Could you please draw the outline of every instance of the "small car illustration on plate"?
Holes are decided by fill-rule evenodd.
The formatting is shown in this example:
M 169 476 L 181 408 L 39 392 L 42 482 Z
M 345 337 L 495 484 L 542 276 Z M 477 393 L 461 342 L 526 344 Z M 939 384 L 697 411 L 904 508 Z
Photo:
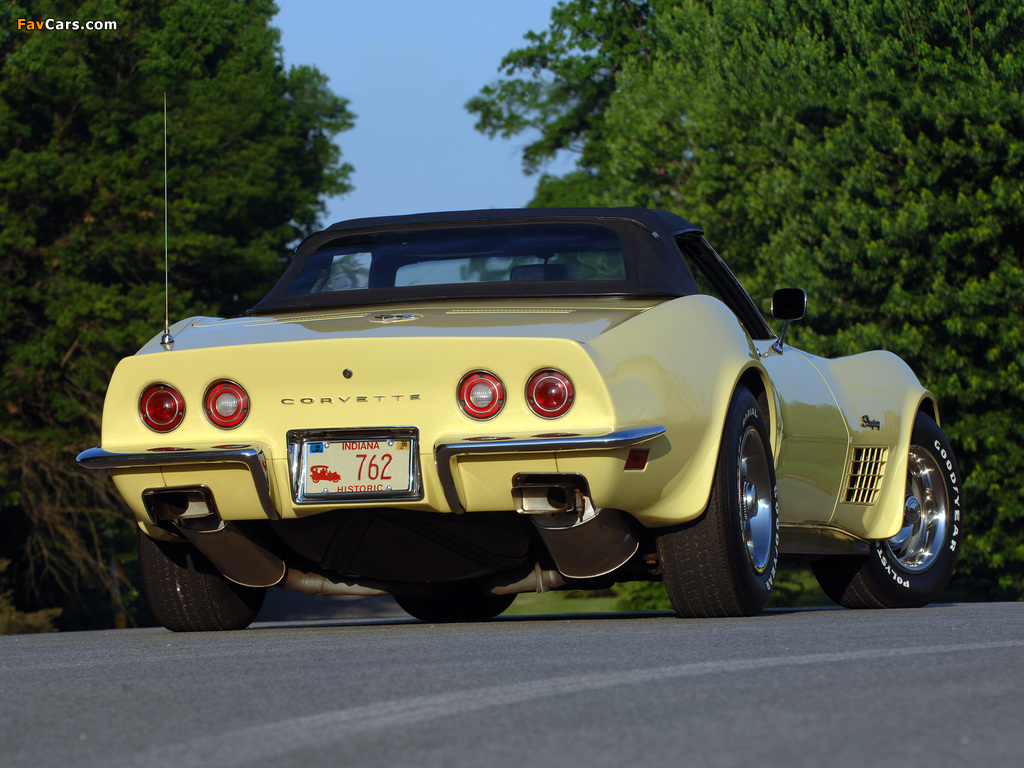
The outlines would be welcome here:
M 310 467 L 310 482 L 317 483 L 322 481 L 327 482 L 336 483 L 340 482 L 341 478 L 340 474 L 330 471 L 329 467 L 322 465 L 314 465 Z

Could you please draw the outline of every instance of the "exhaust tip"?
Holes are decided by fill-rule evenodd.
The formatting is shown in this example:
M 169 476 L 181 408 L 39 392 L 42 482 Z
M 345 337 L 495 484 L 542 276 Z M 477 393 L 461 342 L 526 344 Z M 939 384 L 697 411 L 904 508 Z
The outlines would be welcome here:
M 585 506 L 584 499 L 590 494 L 586 478 L 578 474 L 519 473 L 513 477 L 511 493 L 517 513 L 530 515 L 576 512 L 581 512 Z
M 183 519 L 193 519 L 216 515 L 216 509 L 211 492 L 203 485 L 193 487 L 167 488 L 150 489 L 143 492 L 142 497 L 146 509 L 154 520 L 177 521 Z

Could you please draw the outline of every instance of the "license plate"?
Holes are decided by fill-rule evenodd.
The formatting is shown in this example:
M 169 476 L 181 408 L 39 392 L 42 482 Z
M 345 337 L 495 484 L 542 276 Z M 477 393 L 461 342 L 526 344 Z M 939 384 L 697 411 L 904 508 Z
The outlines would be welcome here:
M 418 494 L 415 454 L 415 439 L 410 436 L 386 436 L 363 435 L 325 439 L 306 439 L 299 442 L 300 457 L 296 500 L 315 503 L 337 499 L 351 500 L 366 499 L 407 498 Z

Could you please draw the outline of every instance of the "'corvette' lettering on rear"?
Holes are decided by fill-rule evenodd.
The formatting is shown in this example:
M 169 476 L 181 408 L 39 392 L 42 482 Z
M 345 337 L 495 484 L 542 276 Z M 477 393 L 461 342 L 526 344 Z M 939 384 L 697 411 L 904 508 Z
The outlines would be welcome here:
M 284 405 L 342 405 L 353 401 L 352 396 L 326 396 L 320 397 L 282 398 L 280 402 Z M 393 400 L 397 402 L 408 401 L 421 401 L 421 394 L 394 394 L 390 395 L 355 396 L 355 403 L 379 402 L 377 403 Z

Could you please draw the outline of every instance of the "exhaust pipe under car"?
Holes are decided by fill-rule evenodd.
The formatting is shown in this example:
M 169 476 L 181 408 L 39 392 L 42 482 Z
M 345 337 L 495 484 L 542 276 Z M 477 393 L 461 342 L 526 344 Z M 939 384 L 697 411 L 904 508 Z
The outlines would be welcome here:
M 286 566 L 280 557 L 241 530 L 238 523 L 224 520 L 219 516 L 211 491 L 205 486 L 149 490 L 143 493 L 143 500 L 152 520 L 172 523 L 174 531 L 190 542 L 228 579 L 240 585 L 250 587 L 268 587 L 278 585 L 285 576 Z
M 512 480 L 512 497 L 517 513 L 529 515 L 560 573 L 568 578 L 591 578 L 606 575 L 628 562 L 638 551 L 639 541 L 629 516 L 619 510 L 595 508 L 590 497 L 589 486 L 584 476 L 570 473 L 518 473 Z

